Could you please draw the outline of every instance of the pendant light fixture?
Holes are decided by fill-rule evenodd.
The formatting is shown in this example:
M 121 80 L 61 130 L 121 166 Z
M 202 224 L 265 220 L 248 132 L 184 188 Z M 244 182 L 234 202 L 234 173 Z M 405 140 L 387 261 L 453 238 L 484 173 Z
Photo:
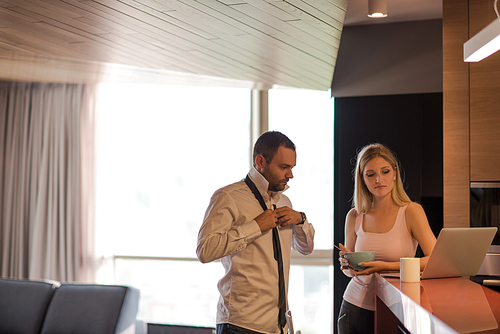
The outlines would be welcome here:
M 382 18 L 387 17 L 387 0 L 368 0 L 368 17 L 373 18 Z
M 466 42 L 463 44 L 464 52 L 464 62 L 478 62 L 488 57 L 499 50 L 500 50 L 500 17 L 497 6 L 498 0 L 495 0 L 494 7 L 497 17 L 498 18 Z

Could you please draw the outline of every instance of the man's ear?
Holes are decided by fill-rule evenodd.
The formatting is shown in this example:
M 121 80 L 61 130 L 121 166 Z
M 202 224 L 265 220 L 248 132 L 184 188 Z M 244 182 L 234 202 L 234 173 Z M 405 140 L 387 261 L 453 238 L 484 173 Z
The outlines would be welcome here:
M 255 159 L 255 163 L 257 168 L 263 168 L 266 162 L 266 160 L 263 155 L 257 155 Z

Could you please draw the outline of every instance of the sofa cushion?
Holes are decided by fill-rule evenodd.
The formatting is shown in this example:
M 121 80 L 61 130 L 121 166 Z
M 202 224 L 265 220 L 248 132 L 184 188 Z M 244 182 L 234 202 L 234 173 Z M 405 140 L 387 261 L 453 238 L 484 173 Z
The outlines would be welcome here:
M 123 286 L 62 284 L 55 292 L 47 312 L 42 328 L 41 334 L 65 334 L 69 333 L 76 334 L 114 334 L 116 329 L 122 307 L 128 288 Z
M 42 282 L 18 280 L 0 279 L 0 333 L 19 334 L 35 334 L 39 333 L 49 303 L 54 292 L 54 288 L 53 284 Z

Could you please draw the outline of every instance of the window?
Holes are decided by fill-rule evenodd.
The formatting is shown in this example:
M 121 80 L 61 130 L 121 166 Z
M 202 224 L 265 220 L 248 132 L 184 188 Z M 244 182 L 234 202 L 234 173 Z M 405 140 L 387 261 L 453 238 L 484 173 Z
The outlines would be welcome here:
M 249 109 L 249 89 L 220 89 L 203 87 L 115 84 L 101 85 L 97 114 L 97 235 L 105 239 L 98 242 L 100 254 L 145 255 L 187 257 L 195 257 L 196 243 L 191 240 L 196 236 L 208 202 L 214 190 L 226 184 L 242 178 L 247 173 L 249 164 Z
M 313 261 L 331 259 L 333 243 L 333 102 L 329 92 L 291 89 L 274 89 L 269 91 L 269 129 L 283 132 L 296 144 L 297 164 L 293 170 L 294 178 L 289 182 L 290 188 L 286 192 L 296 210 L 306 212 L 308 219 L 315 228 L 315 251 L 310 256 Z M 291 266 L 288 298 L 296 329 L 300 329 L 302 333 L 333 333 L 333 265 L 316 266 L 308 264 Z
M 224 275 L 220 262 L 202 264 L 197 261 L 195 252 L 197 234 L 210 198 L 216 189 L 243 178 L 250 168 L 250 89 L 236 88 L 117 84 L 101 84 L 97 106 L 97 163 L 96 246 L 98 254 L 102 254 L 102 265 L 97 279 L 101 283 L 134 285 L 141 290 L 141 302 L 138 317 L 146 322 L 214 326 L 218 296 L 217 281 Z M 296 208 L 304 208 L 316 229 L 316 247 L 331 255 L 333 199 L 323 196 L 326 188 L 332 196 L 333 160 L 333 121 L 331 99 L 321 107 L 330 109 L 314 116 L 325 118 L 298 130 L 295 122 L 308 123 L 300 109 L 293 111 L 284 104 L 287 98 L 281 90 L 270 92 L 270 124 L 275 124 L 297 144 L 298 162 L 289 195 Z M 332 332 L 333 275 L 331 265 L 300 258 L 291 268 L 290 289 L 296 291 L 289 299 L 296 327 L 304 334 Z M 317 95 L 309 91 L 295 90 L 293 94 L 301 93 L 305 99 L 325 99 L 327 92 Z M 292 119 L 288 124 L 281 121 L 284 112 Z M 319 134 L 318 123 L 329 131 Z M 311 183 L 314 183 L 315 194 L 310 194 Z M 321 148 L 319 153 L 310 152 Z M 305 266 L 301 261 L 310 261 Z
M 333 115 L 333 102 L 328 91 L 297 90 L 289 89 L 274 89 L 269 91 L 269 129 L 283 132 L 295 143 L 297 154 L 297 166 L 293 169 L 294 177 L 289 183 L 290 189 L 285 193 L 290 197 L 295 208 L 299 211 L 305 211 L 309 220 L 314 224 L 316 232 L 315 239 L 315 249 L 333 249 Z

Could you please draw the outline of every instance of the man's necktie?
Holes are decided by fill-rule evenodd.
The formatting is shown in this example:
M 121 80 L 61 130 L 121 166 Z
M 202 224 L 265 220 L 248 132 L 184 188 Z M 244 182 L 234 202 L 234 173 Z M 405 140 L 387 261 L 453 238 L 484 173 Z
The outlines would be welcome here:
M 280 240 L 278 231 L 277 227 L 273 227 L 273 241 L 274 257 L 278 264 L 279 280 L 278 285 L 279 283 L 279 323 L 281 331 L 284 326 L 285 326 L 286 322 L 285 311 L 286 313 L 286 302 L 285 289 L 283 267 L 282 254 Z M 274 209 L 276 209 L 276 205 L 273 205 Z
M 280 241 L 279 234 L 277 227 L 272 228 L 273 240 L 273 245 L 274 257 L 277 262 L 279 278 L 278 277 L 279 297 L 278 304 L 279 308 L 278 323 L 282 334 L 283 332 L 283 328 L 286 324 L 286 319 L 285 315 L 286 309 L 286 299 L 284 279 L 283 266 L 282 254 Z M 247 174 L 245 182 L 251 190 L 256 198 L 259 202 L 264 211 L 268 209 L 263 198 L 253 182 L 251 180 Z M 275 205 L 273 205 L 273 209 L 277 209 Z

